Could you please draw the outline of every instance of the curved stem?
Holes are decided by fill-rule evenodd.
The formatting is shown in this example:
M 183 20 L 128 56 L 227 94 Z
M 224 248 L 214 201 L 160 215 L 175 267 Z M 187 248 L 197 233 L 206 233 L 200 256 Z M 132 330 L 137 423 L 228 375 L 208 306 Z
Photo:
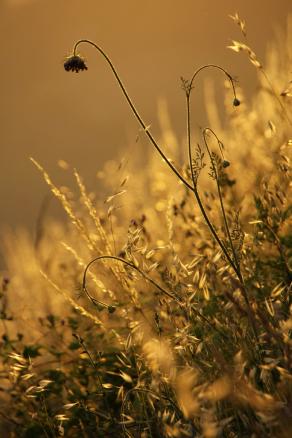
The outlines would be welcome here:
M 236 99 L 236 92 L 234 84 L 234 81 L 232 77 L 225 69 L 218 65 L 214 64 L 209 64 L 205 65 L 196 70 L 191 79 L 189 83 L 189 87 L 190 87 L 189 93 L 191 93 L 192 85 L 195 79 L 200 72 L 205 69 L 210 68 L 214 68 L 219 70 L 224 73 L 227 77 L 231 84 L 234 96 Z
M 105 59 L 109 65 L 133 113 L 149 139 L 168 166 L 185 186 L 194 193 L 204 218 L 210 230 L 235 272 L 237 273 L 236 267 L 219 238 L 206 213 L 199 196 L 197 189 L 187 182 L 185 179 L 168 159 L 148 129 L 142 118 L 138 112 L 119 76 L 112 62 L 105 52 L 100 47 L 90 40 L 82 39 L 77 41 L 74 47 L 73 52 L 74 56 L 76 56 L 76 52 L 79 45 L 83 43 L 86 43 L 94 47 Z M 198 69 L 194 74 L 189 84 L 188 90 L 186 90 L 188 97 L 188 126 L 189 152 L 191 148 L 190 127 L 190 117 L 189 100 L 193 82 L 200 71 L 207 68 L 217 68 L 225 74 L 231 82 L 234 94 L 236 97 L 233 80 L 227 71 L 221 67 L 214 64 L 208 64 Z M 137 269 L 134 265 L 128 264 L 134 268 L 132 269 Z M 149 278 L 148 278 L 151 283 L 156 284 Z M 125 262 L 124 260 L 120 259 L 120 261 Z M 191 159 L 191 152 L 190 154 L 190 161 Z M 164 294 L 166 291 L 162 290 Z M 168 295 L 172 296 L 167 292 Z
M 202 203 L 196 187 L 197 183 L 193 170 L 192 162 L 191 141 L 191 133 L 190 110 L 190 99 L 193 83 L 198 74 L 203 70 L 209 68 L 214 68 L 219 70 L 225 74 L 229 80 L 231 84 L 233 91 L 235 99 L 236 97 L 236 93 L 233 80 L 230 74 L 223 68 L 215 64 L 208 64 L 203 66 L 196 70 L 188 84 L 186 89 L 187 117 L 187 128 L 188 148 L 189 162 L 191 173 L 192 180 L 194 187 L 194 193 L 199 206 L 201 211 L 208 226 L 213 236 L 219 245 L 225 256 L 240 280 L 240 271 L 238 268 L 237 263 L 234 263 L 229 255 L 227 250 L 218 235 L 209 219 L 207 214 Z M 209 151 L 207 146 L 208 153 L 212 162 L 212 160 Z
M 187 134 L 188 140 L 189 162 L 190 162 L 192 179 L 194 185 L 194 189 L 193 191 L 201 211 L 208 226 L 211 232 L 224 254 L 237 276 L 241 285 L 241 289 L 248 311 L 248 316 L 256 339 L 258 338 L 257 329 L 254 320 L 252 310 L 239 265 L 233 245 L 228 226 L 227 221 L 217 174 L 215 166 L 214 166 L 219 197 L 226 230 L 232 249 L 234 261 L 231 258 L 225 246 L 219 237 L 208 217 L 200 198 L 199 194 L 197 190 L 196 183 L 192 166 L 191 138 L 190 119 L 190 97 L 194 80 L 201 71 L 207 68 L 215 68 L 223 72 L 229 80 L 233 90 L 235 100 L 236 98 L 236 93 L 233 80 L 230 74 L 223 68 L 214 64 L 208 64 L 196 70 L 186 88 L 185 89 L 187 101 Z M 205 135 L 206 129 L 203 132 L 204 141 L 212 164 L 213 162 L 212 157 L 209 150 Z M 210 129 L 217 139 L 218 143 L 219 140 L 215 133 Z M 221 147 L 220 150 L 222 153 Z
M 166 290 L 136 266 L 130 262 L 127 261 L 121 258 L 116 256 L 105 255 L 103 256 L 99 256 L 90 261 L 84 270 L 82 286 L 86 294 L 91 301 L 100 303 L 106 307 L 110 307 L 110 306 L 92 298 L 87 289 L 86 284 L 86 278 L 87 272 L 91 265 L 97 261 L 105 259 L 110 259 L 118 261 L 130 267 L 135 270 L 149 282 L 153 285 L 165 295 L 172 299 L 176 301 L 183 310 L 185 310 L 183 302 L 171 293 Z M 222 335 L 226 337 L 226 335 L 214 325 L 211 321 L 192 306 L 191 307 L 192 311 L 205 322 L 206 322 L 215 330 Z
M 112 62 L 105 52 L 97 45 L 93 42 L 86 39 L 81 40 L 77 41 L 74 47 L 74 55 L 76 55 L 76 51 L 78 46 L 82 43 L 86 43 L 91 45 L 99 51 L 105 59 L 109 65 L 130 107 L 139 123 L 143 129 L 145 133 L 160 155 L 166 163 L 175 174 L 182 182 L 186 186 L 192 191 L 192 186 L 187 182 L 175 167 L 169 160 L 161 149 L 157 142 L 150 132 L 137 110 L 120 78 Z
M 92 264 L 99 260 L 110 259 L 118 261 L 135 270 L 136 271 L 165 295 L 181 304 L 179 299 L 175 296 L 163 288 L 151 278 L 136 266 L 130 262 L 127 261 L 121 258 L 116 256 L 105 255 L 103 256 L 99 256 L 90 261 L 86 267 L 84 271 L 83 277 L 83 281 L 82 286 L 87 295 L 89 295 L 89 294 L 86 287 L 86 275 L 89 268 Z
M 251 306 L 240 269 L 239 265 L 233 245 L 228 226 L 227 221 L 217 174 L 215 166 L 214 165 L 219 198 L 224 220 L 224 222 L 228 237 L 230 241 L 234 259 L 233 261 L 228 252 L 225 246 L 219 237 L 208 217 L 200 198 L 195 183 L 194 186 L 194 193 L 200 209 L 209 228 L 221 249 L 237 276 L 241 285 L 240 289 L 242 292 L 248 311 L 248 316 L 256 339 L 258 338 L 257 329 L 254 320 Z M 223 72 L 228 78 L 232 86 L 235 99 L 236 97 L 236 93 L 233 80 L 230 74 L 226 70 L 219 66 L 214 64 L 208 64 L 196 70 L 186 90 L 187 102 L 187 117 L 189 158 L 190 164 L 192 163 L 191 144 L 190 121 L 190 96 L 193 82 L 197 75 L 205 68 L 216 68 Z M 219 144 L 219 140 L 214 131 L 207 127 L 203 132 L 204 141 L 212 164 L 213 162 L 212 157 L 205 136 L 206 129 L 209 129 L 215 136 Z M 192 179 L 194 183 L 194 177 L 193 172 L 191 169 Z M 221 147 L 220 150 L 222 154 Z
M 192 180 L 193 184 L 193 192 L 200 209 L 200 210 L 211 233 L 220 247 L 225 256 L 238 277 L 239 277 L 238 270 L 228 253 L 228 252 L 223 243 L 220 239 L 211 222 L 206 212 L 199 195 L 197 188 L 197 181 L 195 180 L 195 176 L 193 170 L 192 162 L 191 139 L 191 132 L 190 109 L 190 88 L 188 93 L 186 90 L 187 117 L 187 130 L 188 148 L 189 162 L 191 173 Z
M 217 141 L 221 152 L 222 150 L 220 146 L 220 141 L 218 137 L 214 131 L 210 128 L 206 127 L 208 128 L 204 128 L 203 133 L 203 137 L 206 149 L 207 149 L 208 154 L 211 161 L 211 164 L 214 170 L 217 189 L 219 197 L 220 205 L 223 217 L 224 224 L 226 232 L 226 234 L 228 238 L 237 270 L 237 274 L 240 280 L 242 280 L 242 276 L 241 275 L 239 262 L 235 251 L 229 228 L 227 221 L 226 214 L 222 198 L 222 195 L 220 186 L 219 182 L 219 178 L 216 167 L 209 148 L 206 136 L 207 131 L 211 132 L 213 134 Z
M 233 90 L 234 97 L 236 100 L 236 92 L 234 84 L 234 81 L 232 77 L 225 69 L 218 65 L 214 64 L 206 64 L 196 70 L 192 77 L 190 81 L 184 81 L 184 88 L 186 93 L 187 105 L 187 130 L 188 144 L 189 158 L 192 178 L 194 185 L 195 189 L 195 180 L 193 171 L 192 167 L 191 150 L 191 141 L 190 120 L 190 100 L 191 92 L 193 88 L 193 83 L 199 73 L 205 69 L 212 68 L 217 69 L 225 74 L 230 82 Z

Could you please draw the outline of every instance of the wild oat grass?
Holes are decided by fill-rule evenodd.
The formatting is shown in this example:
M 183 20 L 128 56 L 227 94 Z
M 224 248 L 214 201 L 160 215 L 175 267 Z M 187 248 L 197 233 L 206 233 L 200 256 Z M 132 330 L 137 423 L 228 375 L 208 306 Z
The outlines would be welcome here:
M 76 50 L 83 44 L 90 44 L 106 59 L 143 132 L 150 141 L 148 160 L 141 165 L 139 137 L 135 145 L 136 155 L 129 161 L 110 161 L 96 175 L 104 186 L 105 198 L 88 190 L 77 170 L 72 171 L 74 188 L 58 187 L 40 163 L 31 160 L 67 213 L 68 224 L 59 224 L 41 215 L 34 243 L 24 232 L 4 236 L 8 276 L 2 278 L 1 301 L 2 340 L 1 345 L 1 393 L 0 402 L 1 436 L 14 437 L 225 437 L 290 437 L 292 433 L 291 278 L 292 248 L 291 227 L 291 174 L 290 161 L 292 141 L 291 60 L 292 21 L 290 17 L 287 34 L 271 44 L 266 64 L 259 60 L 247 41 L 246 24 L 236 15 L 232 18 L 239 26 L 244 41 L 232 41 L 231 50 L 245 53 L 258 72 L 259 87 L 249 102 L 231 75 L 220 66 L 210 65 L 197 69 L 191 80 L 181 79 L 186 102 L 187 131 L 185 141 L 180 145 L 171 127 L 165 105 L 161 103 L 159 115 L 162 127 L 161 142 L 156 140 L 136 109 L 110 59 L 96 44 L 86 40 L 79 41 L 64 64 L 65 70 L 85 74 L 88 66 Z M 192 137 L 191 90 L 197 75 L 207 68 L 219 69 L 225 78 L 227 127 L 222 126 L 219 112 L 212 100 L 213 86 L 209 81 L 206 85 L 206 107 L 211 126 L 203 130 L 200 140 Z M 71 168 L 63 161 L 60 166 L 69 173 Z M 182 162 L 182 150 L 187 151 Z

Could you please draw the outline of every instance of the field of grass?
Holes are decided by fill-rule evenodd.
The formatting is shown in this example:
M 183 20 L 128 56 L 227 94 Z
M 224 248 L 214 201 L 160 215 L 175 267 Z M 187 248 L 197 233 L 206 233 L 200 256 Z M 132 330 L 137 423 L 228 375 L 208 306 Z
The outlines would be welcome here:
M 292 436 L 292 319 L 291 312 L 292 248 L 291 159 L 292 137 L 292 19 L 285 35 L 279 36 L 270 47 L 267 59 L 262 63 L 247 43 L 244 23 L 235 15 L 234 20 L 242 32 L 242 41 L 233 41 L 231 49 L 252 63 L 257 73 L 258 88 L 248 101 L 242 89 L 221 66 L 208 65 L 198 70 L 190 80 L 182 79 L 182 92 L 186 102 L 186 138 L 181 145 L 171 127 L 165 107 L 159 113 L 162 129 L 161 139 L 155 139 L 137 111 L 107 55 L 91 42 L 78 42 L 73 55 L 65 60 L 65 74 L 85 74 L 91 63 L 80 56 L 83 43 L 93 46 L 91 54 L 105 57 L 141 128 L 141 134 L 150 140 L 146 154 L 138 137 L 131 160 L 110 161 L 96 174 L 103 189 L 99 194 L 88 191 L 78 171 L 65 162 L 58 162 L 64 171 L 72 173 L 72 187 L 57 186 L 41 164 L 32 159 L 35 168 L 69 216 L 67 223 L 59 223 L 47 217 L 44 209 L 40 214 L 34 241 L 23 231 L 4 236 L 5 254 L 9 274 L 1 277 L 0 290 L 1 340 L 0 347 L 0 437 L 121 437 L 288 438 Z M 202 129 L 200 139 L 193 136 L 192 89 L 198 74 L 202 75 L 207 68 L 222 72 L 225 114 L 220 114 L 212 96 L 212 84 L 205 88 L 209 127 Z

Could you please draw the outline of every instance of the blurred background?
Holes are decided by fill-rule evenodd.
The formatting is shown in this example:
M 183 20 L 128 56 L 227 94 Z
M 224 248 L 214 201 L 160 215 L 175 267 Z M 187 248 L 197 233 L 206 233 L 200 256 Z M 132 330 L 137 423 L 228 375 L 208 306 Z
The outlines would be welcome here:
M 128 146 L 142 149 L 151 147 L 146 140 L 136 142 L 139 128 L 105 63 L 92 47 L 82 46 L 79 51 L 85 56 L 89 68 L 87 72 L 77 74 L 65 72 L 62 64 L 65 56 L 69 55 L 75 41 L 81 38 L 91 39 L 102 46 L 112 59 L 138 109 L 155 136 L 160 137 L 160 127 L 157 117 L 158 101 L 164 98 L 167 102 L 171 123 L 180 141 L 185 137 L 185 101 L 180 85 L 180 76 L 190 78 L 196 68 L 207 63 L 217 63 L 237 77 L 248 98 L 257 86 L 255 69 L 243 55 L 239 56 L 225 47 L 233 40 L 243 40 L 239 29 L 228 16 L 237 12 L 247 23 L 248 42 L 262 61 L 275 29 L 285 29 L 288 13 L 292 11 L 291 0 L 266 1 L 254 0 L 222 0 L 218 2 L 207 0 L 143 0 L 0 0 L 1 75 L 0 142 L 1 151 L 0 170 L 0 226 L 2 230 L 24 226 L 33 232 L 40 207 L 49 189 L 29 159 L 30 155 L 39 161 L 58 184 L 66 183 L 66 176 L 56 164 L 62 158 L 78 169 L 91 190 L 99 189 L 96 174 L 108 159 L 121 157 Z M 203 90 L 204 78 L 200 76 L 194 96 L 196 128 L 206 123 Z M 216 99 L 219 105 L 223 94 L 222 78 L 217 72 L 210 72 L 203 77 L 212 78 L 216 85 Z

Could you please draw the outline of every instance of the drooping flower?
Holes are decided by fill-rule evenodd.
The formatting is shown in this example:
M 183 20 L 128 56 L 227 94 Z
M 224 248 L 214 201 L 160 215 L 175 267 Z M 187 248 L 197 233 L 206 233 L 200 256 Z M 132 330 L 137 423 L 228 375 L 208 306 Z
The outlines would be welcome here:
M 88 69 L 86 65 L 85 60 L 80 56 L 78 54 L 76 55 L 73 54 L 66 58 L 65 62 L 64 63 L 64 67 L 66 71 L 70 71 L 78 73 L 81 70 L 86 70 Z

